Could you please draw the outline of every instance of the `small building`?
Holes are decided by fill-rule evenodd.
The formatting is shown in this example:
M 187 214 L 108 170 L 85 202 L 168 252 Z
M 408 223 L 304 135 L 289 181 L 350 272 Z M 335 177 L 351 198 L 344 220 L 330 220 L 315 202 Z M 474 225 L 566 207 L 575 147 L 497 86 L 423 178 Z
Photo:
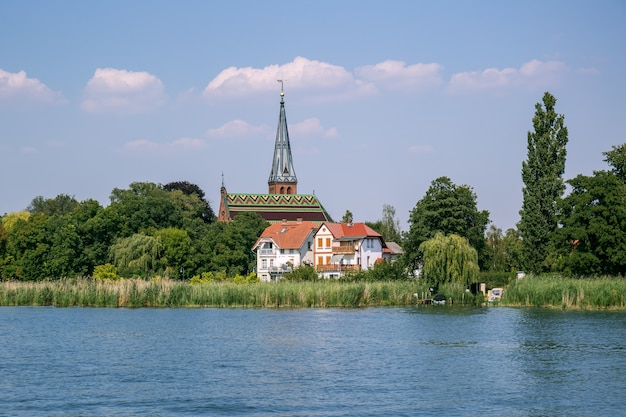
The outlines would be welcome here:
M 376 262 L 383 259 L 383 252 L 387 246 L 382 236 L 364 223 L 336 223 L 324 222 L 314 235 L 314 265 L 317 272 L 327 278 L 337 278 L 349 271 L 355 271 L 366 270 L 374 266 Z
M 295 222 L 285 220 L 274 223 L 265 229 L 253 247 L 257 257 L 257 275 L 262 282 L 269 282 L 278 280 L 286 273 L 303 264 L 313 265 L 313 237 L 318 227 L 312 222 L 299 219 Z

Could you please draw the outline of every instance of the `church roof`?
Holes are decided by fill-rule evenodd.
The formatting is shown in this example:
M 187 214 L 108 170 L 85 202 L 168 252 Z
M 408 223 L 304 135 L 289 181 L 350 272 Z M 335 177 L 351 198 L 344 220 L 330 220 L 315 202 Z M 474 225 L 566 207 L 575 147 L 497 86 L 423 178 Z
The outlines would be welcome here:
M 279 118 L 276 136 L 274 153 L 271 170 L 268 183 L 297 183 L 297 178 L 294 169 L 287 125 L 284 101 L 284 94 L 281 90 L 281 95 Z M 282 84 L 282 80 L 278 81 Z
M 267 221 L 272 223 L 284 220 L 291 221 L 295 221 L 300 220 L 313 222 L 319 225 L 323 222 L 332 222 L 332 219 L 322 205 L 317 196 L 310 194 L 234 194 L 226 193 L 224 200 L 224 204 L 228 217 L 232 220 L 236 215 L 246 212 L 253 212 L 258 214 Z

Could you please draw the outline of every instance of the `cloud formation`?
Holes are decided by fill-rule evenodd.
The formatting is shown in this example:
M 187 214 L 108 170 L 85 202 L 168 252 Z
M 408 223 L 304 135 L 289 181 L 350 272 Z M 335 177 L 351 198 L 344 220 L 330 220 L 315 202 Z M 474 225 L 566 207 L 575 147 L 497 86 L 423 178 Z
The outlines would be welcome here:
M 93 113 L 115 112 L 120 113 L 143 113 L 159 107 L 165 103 L 166 97 L 163 84 L 159 78 L 147 72 L 136 72 L 111 68 L 97 68 L 93 77 L 89 80 L 84 90 L 84 99 L 81 104 L 83 110 Z
M 336 128 L 324 128 L 318 118 L 310 118 L 295 124 L 289 125 L 289 131 L 290 135 L 299 136 L 297 137 L 311 136 L 329 138 L 336 138 L 340 136 Z
M 24 102 L 45 103 L 61 103 L 64 101 L 61 94 L 52 90 L 36 78 L 29 78 L 24 70 L 14 73 L 0 69 L 0 101 Z
M 253 93 L 268 91 L 277 91 L 277 80 L 285 80 L 289 90 L 313 91 L 320 95 L 331 95 L 336 98 L 348 95 L 358 95 L 371 94 L 375 92 L 375 86 L 355 79 L 352 73 L 340 66 L 301 57 L 296 57 L 292 62 L 282 65 L 272 65 L 261 68 L 247 67 L 243 68 L 229 67 L 219 73 L 207 86 L 204 90 L 204 97 L 211 101 L 217 98 L 224 98 L 231 97 L 236 98 Z
M 426 89 L 438 88 L 442 83 L 441 71 L 443 70 L 443 66 L 436 63 L 406 65 L 406 62 L 392 60 L 388 60 L 374 65 L 367 65 L 356 69 L 355 74 L 365 81 L 375 84 L 378 88 L 393 91 L 413 92 Z
M 568 69 L 564 63 L 560 61 L 550 61 L 544 62 L 537 60 L 533 60 L 522 65 L 519 69 L 513 68 L 506 68 L 502 69 L 490 68 L 484 70 L 480 72 L 464 72 L 453 75 L 447 88 L 448 93 L 469 93 L 485 91 L 498 91 L 506 89 L 518 87 L 527 88 L 542 88 L 552 85 L 557 82 L 561 76 L 566 73 Z
M 234 139 L 255 136 L 269 137 L 271 134 L 270 128 L 266 125 L 254 126 L 245 121 L 237 119 L 226 123 L 219 127 L 210 129 L 206 133 L 207 137 L 221 139 Z

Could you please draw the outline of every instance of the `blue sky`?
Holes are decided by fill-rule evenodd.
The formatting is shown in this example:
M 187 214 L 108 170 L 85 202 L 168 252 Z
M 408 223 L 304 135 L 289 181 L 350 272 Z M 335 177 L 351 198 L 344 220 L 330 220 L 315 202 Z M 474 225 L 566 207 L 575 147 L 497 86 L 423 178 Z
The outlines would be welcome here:
M 0 214 L 25 209 L 35 196 L 73 195 L 78 201 L 93 198 L 108 206 L 110 191 L 140 180 L 161 183 L 188 181 L 201 186 L 215 211 L 218 207 L 222 173 L 229 193 L 266 193 L 279 109 L 280 78 L 284 80 L 287 121 L 300 193 L 315 193 L 336 221 L 349 209 L 357 222 L 381 219 L 383 204 L 393 205 L 403 230 L 407 230 L 409 213 L 435 179 L 443 175 L 475 189 L 479 209 L 489 211 L 493 224 L 505 230 L 516 225 L 522 201 L 521 169 L 535 107 L 547 90 L 557 98 L 557 111 L 564 115 L 569 135 L 565 179 L 607 168 L 602 153 L 626 141 L 626 2 L 622 1 L 356 1 L 281 2 L 275 1 L 103 1 L 3 1 L 0 21 Z

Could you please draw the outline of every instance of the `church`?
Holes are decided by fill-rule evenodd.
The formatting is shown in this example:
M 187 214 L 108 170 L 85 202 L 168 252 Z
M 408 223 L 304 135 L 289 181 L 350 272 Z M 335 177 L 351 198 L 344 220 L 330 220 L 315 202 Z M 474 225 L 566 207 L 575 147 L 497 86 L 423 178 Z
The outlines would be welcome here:
M 272 163 L 268 183 L 268 194 L 240 194 L 228 193 L 223 181 L 220 192 L 220 204 L 218 216 L 218 222 L 228 222 L 234 219 L 238 214 L 246 212 L 254 212 L 270 223 L 286 221 L 310 221 L 317 225 L 333 221 L 315 194 L 297 194 L 297 179 L 294 167 L 289 138 L 284 101 L 284 92 L 281 87 L 279 117 Z

